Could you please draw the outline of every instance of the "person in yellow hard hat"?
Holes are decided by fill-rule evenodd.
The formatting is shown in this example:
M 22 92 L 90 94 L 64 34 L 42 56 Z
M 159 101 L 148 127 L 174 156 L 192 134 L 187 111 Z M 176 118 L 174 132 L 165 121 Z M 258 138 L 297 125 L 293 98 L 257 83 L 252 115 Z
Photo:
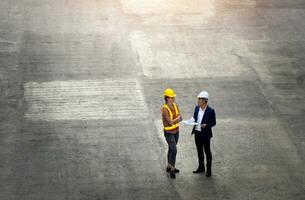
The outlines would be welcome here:
M 164 95 L 165 103 L 162 107 L 161 110 L 162 118 L 164 129 L 164 135 L 166 140 L 168 144 L 168 151 L 167 156 L 168 164 L 166 170 L 168 172 L 170 172 L 170 177 L 174 179 L 177 176 L 174 174 L 179 172 L 179 170 L 175 168 L 177 149 L 177 145 L 179 137 L 179 122 L 183 120 L 182 119 L 179 109 L 178 105 L 175 103 L 175 99 L 176 95 L 173 89 L 169 88 L 164 91 Z

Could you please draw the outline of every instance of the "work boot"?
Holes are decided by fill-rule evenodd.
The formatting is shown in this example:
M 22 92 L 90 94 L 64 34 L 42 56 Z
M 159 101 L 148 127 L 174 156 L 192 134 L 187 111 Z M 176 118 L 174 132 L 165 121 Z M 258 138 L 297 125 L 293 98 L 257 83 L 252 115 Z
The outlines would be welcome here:
M 167 167 L 166 170 L 168 172 L 172 171 L 171 170 L 171 168 Z M 180 170 L 175 168 L 175 173 L 179 173 L 180 171 Z
M 207 170 L 206 175 L 206 177 L 210 177 L 211 175 L 211 170 Z
M 170 178 L 175 179 L 176 177 L 175 172 L 176 171 L 172 170 L 170 172 Z
M 198 167 L 197 170 L 193 171 L 193 173 L 196 173 L 194 174 L 198 173 L 205 172 L 205 168 L 203 167 Z

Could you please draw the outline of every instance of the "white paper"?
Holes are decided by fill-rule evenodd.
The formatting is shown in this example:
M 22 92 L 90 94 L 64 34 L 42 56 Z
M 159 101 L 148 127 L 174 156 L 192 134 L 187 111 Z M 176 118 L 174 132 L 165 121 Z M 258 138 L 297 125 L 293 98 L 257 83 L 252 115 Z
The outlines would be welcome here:
M 196 122 L 195 122 L 194 118 L 192 118 L 188 120 L 183 120 L 182 123 L 185 123 L 187 125 L 197 125 L 200 123 Z

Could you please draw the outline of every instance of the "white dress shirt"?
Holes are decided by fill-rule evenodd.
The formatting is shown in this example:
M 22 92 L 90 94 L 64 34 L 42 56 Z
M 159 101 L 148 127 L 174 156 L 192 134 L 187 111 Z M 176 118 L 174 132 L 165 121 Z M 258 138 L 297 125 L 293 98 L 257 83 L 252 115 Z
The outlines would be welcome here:
M 200 131 L 201 131 L 201 122 L 205 112 L 206 108 L 206 106 L 203 110 L 200 106 L 199 109 L 199 111 L 197 117 L 197 121 L 195 122 L 199 123 L 199 124 L 195 126 L 195 130 Z

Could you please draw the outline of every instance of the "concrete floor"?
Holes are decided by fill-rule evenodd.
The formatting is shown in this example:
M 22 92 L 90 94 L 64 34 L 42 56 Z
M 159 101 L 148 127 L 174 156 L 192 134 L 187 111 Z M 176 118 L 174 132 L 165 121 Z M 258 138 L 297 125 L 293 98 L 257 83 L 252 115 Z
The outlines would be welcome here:
M 153 0 L 149 1 L 135 0 L 0 0 L 0 200 L 79 200 L 122 199 L 242 199 L 286 199 L 305 200 L 305 102 L 304 82 L 305 78 L 305 2 L 301 0 Z M 196 148 L 190 133 L 191 127 L 181 125 L 177 161 L 177 166 L 181 171 L 176 180 L 171 180 L 165 172 L 167 147 L 163 137 L 159 109 L 163 102 L 162 92 L 167 86 L 175 89 L 182 114 L 185 119 L 191 117 L 196 101 L 196 96 L 202 89 L 210 92 L 210 105 L 215 108 L 217 115 L 217 124 L 212 142 L 213 162 L 213 174 L 211 178 L 191 173 L 197 166 Z

